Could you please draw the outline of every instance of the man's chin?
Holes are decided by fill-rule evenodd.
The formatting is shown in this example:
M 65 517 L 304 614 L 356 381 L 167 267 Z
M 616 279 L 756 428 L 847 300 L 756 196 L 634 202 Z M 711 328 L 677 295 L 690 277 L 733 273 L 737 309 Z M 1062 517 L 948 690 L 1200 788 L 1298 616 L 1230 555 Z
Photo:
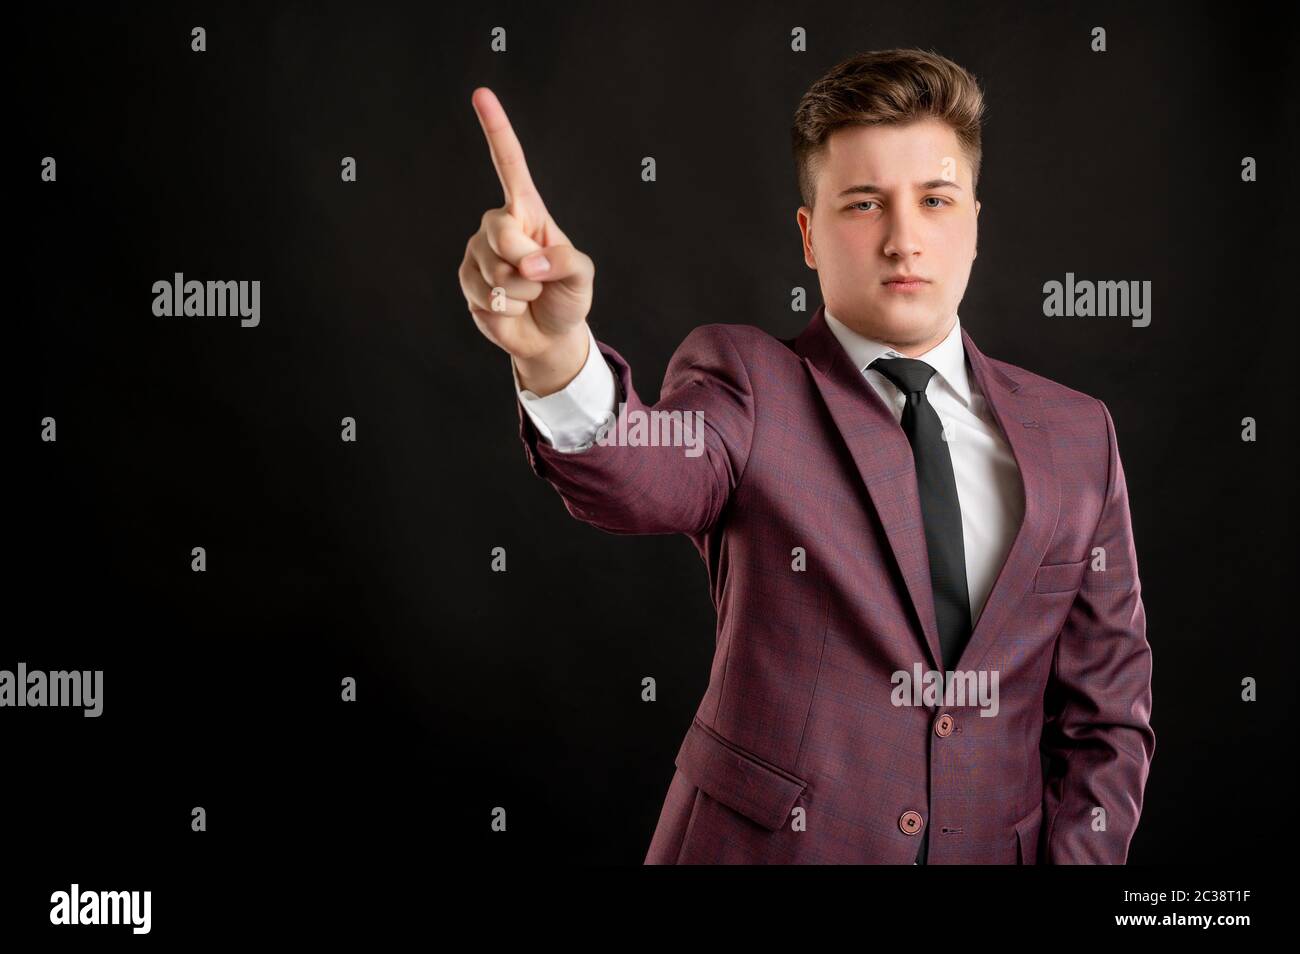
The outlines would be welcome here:
M 910 305 L 895 302 L 880 306 L 864 308 L 852 315 L 843 317 L 832 308 L 836 318 L 852 330 L 871 339 L 906 346 L 916 345 L 930 340 L 943 330 L 945 322 L 936 322 L 932 306 L 924 307 L 919 303 Z

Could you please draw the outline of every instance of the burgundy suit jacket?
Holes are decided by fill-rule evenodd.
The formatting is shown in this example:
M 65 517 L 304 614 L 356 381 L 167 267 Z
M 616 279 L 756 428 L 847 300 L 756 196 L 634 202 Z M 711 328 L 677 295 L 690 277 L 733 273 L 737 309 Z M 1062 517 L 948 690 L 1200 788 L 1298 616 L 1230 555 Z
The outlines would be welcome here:
M 998 713 L 981 717 L 979 705 L 893 705 L 894 672 L 943 669 L 911 446 L 898 422 L 827 327 L 822 306 L 798 338 L 782 340 L 747 325 L 707 324 L 692 330 L 671 358 L 657 405 L 644 405 L 620 353 L 598 341 L 629 410 L 702 411 L 706 452 L 689 457 L 682 447 L 596 445 L 580 453 L 560 453 L 542 439 L 520 406 L 520 432 L 532 470 L 556 488 L 572 516 L 612 534 L 687 534 L 707 567 L 718 620 L 709 685 L 685 734 L 645 863 L 913 863 L 921 830 L 929 829 L 929 864 L 1124 863 L 1139 816 L 1155 740 L 1151 725 L 1151 662 L 1124 476 L 1112 418 L 1102 401 L 981 353 L 963 327 L 967 363 L 1019 465 L 1025 501 L 1023 522 L 960 660 L 946 669 L 998 672 Z

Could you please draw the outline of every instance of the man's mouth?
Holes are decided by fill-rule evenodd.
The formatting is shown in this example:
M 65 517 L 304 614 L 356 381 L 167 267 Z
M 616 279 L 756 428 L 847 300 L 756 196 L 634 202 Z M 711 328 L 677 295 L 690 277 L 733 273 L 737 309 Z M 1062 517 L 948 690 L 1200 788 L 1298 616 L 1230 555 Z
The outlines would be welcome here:
M 918 290 L 929 284 L 928 280 L 912 275 L 897 275 L 886 279 L 883 283 L 888 290 L 899 292 L 905 292 Z

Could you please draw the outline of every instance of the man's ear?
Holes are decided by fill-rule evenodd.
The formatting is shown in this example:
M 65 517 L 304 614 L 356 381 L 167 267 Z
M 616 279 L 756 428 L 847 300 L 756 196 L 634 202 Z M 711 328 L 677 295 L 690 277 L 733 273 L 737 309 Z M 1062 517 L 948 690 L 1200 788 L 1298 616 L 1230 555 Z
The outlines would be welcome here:
M 976 213 L 978 222 L 979 213 L 981 207 L 981 203 L 977 200 L 975 204 Z M 973 255 L 973 259 L 977 258 L 978 252 L 978 228 L 977 230 L 977 234 L 975 251 Z
M 813 270 L 817 269 L 814 252 L 812 248 L 811 233 L 812 226 L 811 222 L 812 210 L 805 206 L 800 206 L 796 213 L 796 221 L 801 231 L 801 244 L 803 248 L 806 265 Z

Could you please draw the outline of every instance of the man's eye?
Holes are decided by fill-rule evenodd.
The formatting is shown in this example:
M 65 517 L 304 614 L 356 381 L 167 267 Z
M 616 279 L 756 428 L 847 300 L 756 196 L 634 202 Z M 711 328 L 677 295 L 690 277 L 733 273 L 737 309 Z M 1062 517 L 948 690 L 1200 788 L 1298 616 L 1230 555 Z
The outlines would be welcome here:
M 923 201 L 935 200 L 939 202 L 941 206 L 929 206 L 929 208 L 936 208 L 952 204 L 948 199 L 938 196 L 929 196 Z M 875 204 L 873 200 L 863 200 L 850 206 L 851 209 L 857 209 L 861 206 L 871 204 Z

